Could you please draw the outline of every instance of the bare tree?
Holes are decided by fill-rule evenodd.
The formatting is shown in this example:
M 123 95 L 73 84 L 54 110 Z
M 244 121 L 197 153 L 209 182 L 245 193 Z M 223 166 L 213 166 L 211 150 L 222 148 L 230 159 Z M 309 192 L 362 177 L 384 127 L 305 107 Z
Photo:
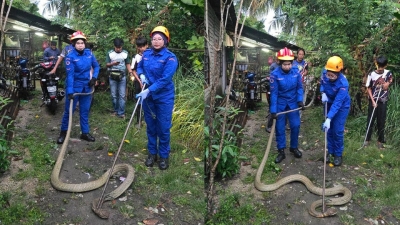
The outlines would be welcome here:
M 0 23 L 1 34 L 0 43 L 0 59 L 2 56 L 2 49 L 4 41 L 6 29 L 6 26 L 10 10 L 12 6 L 13 0 L 10 0 L 10 3 L 9 3 L 7 12 L 5 17 L 3 19 L 5 5 L 6 1 L 4 0 L 2 2 L 1 10 Z
M 228 112 L 231 105 L 229 99 L 229 93 L 231 93 L 231 87 L 234 82 L 230 82 L 226 90 L 225 103 L 223 113 L 223 121 L 221 125 L 216 128 L 220 130 L 220 137 L 217 157 L 213 161 L 212 152 L 212 143 L 210 140 L 208 145 L 209 153 L 206 166 L 210 169 L 209 180 L 207 190 L 207 220 L 211 219 L 214 207 L 214 182 L 215 172 L 221 157 L 226 132 Z M 229 1 L 220 0 L 220 10 L 221 16 L 219 34 L 219 42 L 215 45 L 210 41 L 209 36 L 210 32 L 208 18 L 208 5 L 206 2 L 205 11 L 206 37 L 208 55 L 211 55 L 211 51 L 220 52 L 222 50 L 228 17 L 229 7 L 233 7 L 233 3 Z M 207 115 L 209 118 L 205 121 L 209 129 L 209 138 L 214 137 L 215 131 L 212 123 L 213 123 L 215 116 L 215 106 L 216 96 L 220 75 L 215 73 L 214 71 L 219 71 L 219 68 L 210 68 L 210 79 L 209 96 L 206 96 L 206 101 L 209 105 Z M 240 39 L 244 24 L 247 17 L 243 17 L 243 21 L 236 20 L 235 31 L 233 37 L 234 49 L 234 55 L 235 55 L 232 68 L 235 68 L 236 62 L 236 56 L 238 53 Z M 239 12 L 237 18 L 241 18 L 240 14 L 242 13 L 243 0 L 240 1 Z M 232 69 L 230 76 L 231 81 L 235 79 L 235 73 Z M 243 25 L 239 29 L 239 22 Z M 216 63 L 213 63 L 214 66 L 220 66 Z

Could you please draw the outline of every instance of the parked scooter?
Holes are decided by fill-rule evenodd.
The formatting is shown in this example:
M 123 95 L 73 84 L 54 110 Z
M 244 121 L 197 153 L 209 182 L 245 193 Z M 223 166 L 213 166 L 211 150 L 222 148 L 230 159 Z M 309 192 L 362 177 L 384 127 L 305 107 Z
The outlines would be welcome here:
M 63 100 L 64 96 L 65 96 L 65 92 L 61 90 L 58 89 L 58 85 L 59 77 L 55 74 L 49 72 L 54 68 L 55 64 L 51 61 L 49 62 L 43 62 L 35 66 L 32 70 L 37 72 L 34 72 L 38 74 L 39 74 L 43 97 L 42 95 L 43 104 L 41 106 L 45 105 L 49 108 L 50 112 L 54 115 L 56 111 L 58 102 Z
M 18 88 L 20 97 L 25 100 L 29 98 L 30 94 L 31 91 L 35 89 L 34 83 L 32 80 L 31 73 L 27 66 L 29 60 L 25 58 L 21 57 L 19 58 L 18 59 L 18 65 L 16 77 L 17 86 Z
M 258 99 L 257 84 L 255 81 L 255 75 L 257 74 L 253 73 L 250 72 L 245 75 L 246 81 L 245 86 L 245 90 L 246 104 L 248 109 L 253 110 L 254 110 L 255 106 L 255 103 Z

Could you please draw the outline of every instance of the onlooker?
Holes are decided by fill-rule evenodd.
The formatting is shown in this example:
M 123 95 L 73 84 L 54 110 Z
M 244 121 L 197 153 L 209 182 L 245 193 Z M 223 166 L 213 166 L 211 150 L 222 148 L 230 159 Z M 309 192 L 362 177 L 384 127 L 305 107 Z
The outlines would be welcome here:
M 65 102 L 65 107 L 62 122 L 60 135 L 57 141 L 58 144 L 62 144 L 65 139 L 68 127 L 70 102 L 73 98 L 73 112 L 75 111 L 76 103 L 79 101 L 80 124 L 82 133 L 80 137 L 82 139 L 93 143 L 95 139 L 89 132 L 89 125 L 88 121 L 91 99 L 91 95 L 83 95 L 73 96 L 74 93 L 90 93 L 96 82 L 99 71 L 99 65 L 95 57 L 89 49 L 85 49 L 86 37 L 81 31 L 78 31 L 73 34 L 71 38 L 73 49 L 65 58 L 65 62 L 67 74 L 66 83 L 66 94 L 68 97 Z M 90 77 L 90 71 L 92 67 L 94 71 L 91 79 Z
M 274 61 L 270 66 L 269 70 L 269 74 L 271 74 L 275 69 L 279 67 L 279 61 L 277 57 L 278 52 L 277 54 L 276 52 L 275 56 Z M 266 130 L 269 134 L 271 132 L 271 128 L 272 126 L 273 120 L 271 115 L 269 115 L 268 118 Z M 268 85 L 266 96 L 269 107 L 269 109 L 271 105 L 270 98 L 270 85 Z M 268 78 L 269 80 L 269 77 Z M 270 109 L 269 110 L 270 112 Z
M 308 64 L 304 59 L 305 55 L 305 51 L 303 48 L 299 48 L 297 52 L 297 57 L 295 61 L 294 59 L 293 66 L 293 67 L 297 67 L 302 77 L 302 82 L 305 82 L 306 77 L 308 73 Z
M 147 39 L 146 38 L 141 36 L 137 38 L 135 42 L 137 51 L 138 52 L 132 60 L 131 67 L 133 74 L 130 79 L 133 80 L 135 88 L 135 95 L 140 93 L 143 87 L 143 85 L 136 71 L 138 63 L 142 60 L 143 53 L 148 47 Z M 137 121 L 139 124 L 140 114 L 140 113 L 136 113 L 137 117 Z M 142 105 L 138 105 L 138 109 L 137 107 L 138 112 L 140 112 L 141 106 Z
M 43 60 L 47 62 L 52 61 L 55 63 L 57 61 L 57 57 L 61 54 L 60 53 L 59 49 L 57 49 L 55 40 L 54 42 L 53 40 L 51 43 L 51 46 L 45 49 L 43 53 Z
M 152 167 L 158 159 L 158 153 L 160 157 L 158 163 L 159 169 L 164 170 L 169 167 L 170 141 L 170 129 L 172 125 L 172 115 L 174 104 L 175 90 L 172 78 L 176 71 L 178 66 L 178 62 L 175 54 L 168 50 L 167 47 L 170 40 L 170 35 L 168 29 L 163 26 L 156 26 L 151 33 L 151 38 L 152 48 L 144 51 L 142 60 L 138 63 L 137 72 L 140 76 L 142 83 L 146 84 L 147 88 L 136 96 L 142 103 L 144 113 L 145 121 L 147 125 L 148 147 L 148 156 L 145 162 L 146 167 Z
M 110 85 L 113 108 L 113 114 L 121 118 L 125 119 L 125 105 L 126 99 L 125 101 L 126 83 L 126 70 L 128 70 L 129 74 L 133 74 L 131 68 L 130 62 L 131 60 L 128 51 L 123 50 L 123 46 L 124 42 L 121 38 L 115 38 L 113 42 L 114 44 L 114 49 L 109 51 L 106 57 L 106 65 L 108 69 L 109 75 L 109 81 Z
M 334 56 L 329 58 L 323 71 L 321 77 L 321 82 L 320 91 L 322 94 L 322 101 L 326 106 L 326 119 L 322 126 L 325 132 L 327 132 L 327 144 L 328 150 L 326 163 L 332 162 L 330 158 L 334 157 L 333 164 L 339 167 L 342 163 L 342 155 L 344 148 L 344 133 L 346 120 L 349 113 L 350 107 L 349 85 L 347 80 L 342 73 L 343 66 L 343 62 L 341 58 L 337 56 Z
M 392 72 L 386 69 L 388 62 L 387 58 L 384 56 L 378 56 L 376 60 L 377 69 L 369 74 L 367 79 L 366 84 L 369 100 L 368 112 L 367 129 L 366 143 L 364 143 L 364 146 L 368 144 L 371 139 L 371 137 L 375 120 L 377 121 L 378 135 L 377 145 L 380 150 L 384 149 L 385 138 L 384 138 L 387 109 L 387 103 L 389 95 L 389 87 L 392 82 L 393 76 Z
M 301 107 L 304 109 L 303 98 L 303 90 L 301 76 L 297 67 L 292 67 L 292 65 L 294 58 L 293 52 L 285 47 L 278 52 L 277 57 L 279 60 L 279 67 L 272 72 L 270 78 L 271 101 L 270 112 L 273 119 L 276 119 L 276 138 L 278 153 L 278 155 L 275 160 L 275 163 L 279 163 L 285 158 L 286 138 L 285 129 L 286 117 L 289 121 L 290 127 L 290 152 L 292 152 L 296 158 L 301 158 L 302 154 L 298 148 L 298 138 L 300 130 L 300 118 L 299 111 L 296 111 L 277 116 L 277 113 L 288 111 Z
M 50 72 L 50 73 L 55 74 L 57 69 L 59 65 L 68 54 L 70 52 L 75 48 L 72 45 L 72 40 L 71 38 L 77 34 L 77 32 L 76 32 L 72 34 L 70 40 L 71 42 L 71 44 L 67 45 L 62 51 L 60 54 L 54 67 Z

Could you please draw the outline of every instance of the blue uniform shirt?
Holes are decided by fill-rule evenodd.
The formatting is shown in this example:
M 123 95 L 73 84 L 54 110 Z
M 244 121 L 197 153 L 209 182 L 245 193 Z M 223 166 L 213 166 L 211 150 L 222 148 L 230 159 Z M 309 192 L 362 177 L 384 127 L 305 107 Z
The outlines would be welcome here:
M 94 70 L 93 73 L 93 78 L 97 78 L 99 71 L 99 65 L 95 57 L 89 49 L 85 49 L 81 55 L 74 49 L 65 57 L 65 62 L 67 74 L 66 85 L 66 94 L 72 94 L 76 92 L 82 92 L 85 90 L 89 90 L 90 72 L 92 66 Z
M 60 51 L 57 48 L 53 50 L 51 47 L 49 47 L 45 49 L 43 53 L 43 60 L 47 62 L 47 61 L 51 61 L 50 58 L 51 56 L 55 57 L 51 60 L 55 62 L 57 61 L 57 57 L 60 55 Z
M 285 111 L 287 106 L 291 109 L 299 108 L 297 102 L 303 102 L 303 92 L 302 81 L 301 76 L 297 67 L 292 67 L 290 71 L 287 73 L 284 72 L 280 66 L 271 72 L 270 81 L 271 103 L 270 112 L 274 114 L 280 112 Z
M 347 80 L 342 73 L 339 73 L 339 75 L 336 81 L 332 82 L 331 83 L 329 79 L 326 75 L 327 71 L 324 69 L 321 76 L 321 82 L 320 91 L 325 93 L 327 95 L 329 104 L 332 104 L 329 111 L 327 115 L 328 118 L 332 119 L 341 108 L 349 108 L 350 106 L 351 101 L 349 93 L 349 85 Z
M 178 62 L 176 57 L 174 53 L 170 52 L 167 48 L 162 48 L 159 52 L 155 52 L 153 49 L 148 49 L 144 51 L 142 59 L 139 63 L 137 69 L 137 74 L 144 74 L 149 83 L 150 87 L 149 88 L 151 96 L 155 100 L 165 96 L 174 96 L 174 84 L 172 78 L 176 71 L 178 66 Z

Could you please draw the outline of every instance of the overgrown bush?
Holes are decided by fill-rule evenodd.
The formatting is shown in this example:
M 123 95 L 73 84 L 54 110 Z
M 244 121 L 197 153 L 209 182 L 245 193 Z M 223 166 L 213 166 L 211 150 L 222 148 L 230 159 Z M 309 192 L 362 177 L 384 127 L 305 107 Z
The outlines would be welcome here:
M 4 172 L 7 171 L 10 165 L 10 156 L 12 152 L 11 152 L 9 144 L 6 138 L 6 135 L 10 124 L 9 124 L 5 127 L 2 125 L 0 125 L 0 172 Z M 0 111 L 9 103 L 11 102 L 9 98 L 5 98 L 1 96 L 0 97 Z M 3 115 L 3 117 L 6 117 L 6 115 Z M 1 119 L 5 119 L 6 118 L 1 118 Z
M 203 76 L 200 72 L 182 75 L 182 69 L 180 68 L 174 77 L 175 89 L 175 102 L 172 121 L 173 126 L 171 129 L 171 134 L 175 136 L 188 148 L 193 150 L 202 151 L 204 150 L 202 139 L 203 141 L 204 113 Z
M 226 130 L 223 142 L 221 157 L 216 168 L 216 176 L 227 177 L 231 177 L 239 172 L 240 168 L 239 160 L 241 159 L 240 154 L 240 150 L 237 141 L 238 137 L 231 130 Z M 216 132 L 213 137 L 210 136 L 209 131 L 209 127 L 205 127 L 205 142 L 206 148 L 205 157 L 208 158 L 211 151 L 213 162 L 215 162 L 220 148 L 221 133 L 222 129 L 221 127 L 224 121 L 223 114 L 226 109 L 223 107 L 217 107 L 216 110 L 213 122 L 213 128 Z M 237 108 L 232 107 L 227 110 L 228 118 L 234 118 L 241 111 Z M 211 150 L 208 147 L 211 140 Z M 229 120 L 227 123 L 227 128 L 229 125 Z

